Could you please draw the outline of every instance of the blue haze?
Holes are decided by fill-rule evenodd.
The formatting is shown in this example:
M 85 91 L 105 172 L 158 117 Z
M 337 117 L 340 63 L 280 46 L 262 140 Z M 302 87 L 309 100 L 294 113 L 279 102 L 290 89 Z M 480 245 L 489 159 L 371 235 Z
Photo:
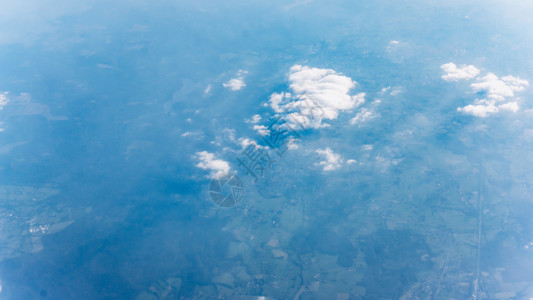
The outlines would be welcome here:
M 0 14 L 0 93 L 7 92 L 8 103 L 0 111 L 0 233 L 0 299 L 262 299 L 414 299 L 528 299 L 533 296 L 533 172 L 533 120 L 527 110 L 533 108 L 531 87 L 521 94 L 521 111 L 480 118 L 462 114 L 456 110 L 481 96 L 471 92 L 467 83 L 443 81 L 440 66 L 446 63 L 471 64 L 500 76 L 513 75 L 533 82 L 533 32 L 529 16 L 533 6 L 516 1 L 297 1 L 293 4 L 282 1 L 76 1 L 25 1 L 6 3 Z M 263 105 L 272 93 L 289 90 L 288 72 L 294 64 L 332 69 L 358 82 L 354 92 L 366 92 L 366 109 L 378 98 L 382 102 L 374 108 L 378 116 L 359 126 L 349 124 L 358 109 L 342 113 L 325 128 L 306 131 L 298 142 L 299 149 L 288 151 L 256 182 L 241 173 L 246 192 L 237 206 L 222 209 L 210 201 L 208 172 L 197 167 L 196 152 L 207 151 L 237 167 L 234 160 L 241 146 L 231 138 L 261 139 L 246 120 L 257 114 L 267 120 L 274 112 Z M 328 147 L 358 164 L 327 172 L 315 164 L 322 159 L 314 150 Z M 235 92 L 223 86 L 241 70 L 247 71 L 244 88 Z M 381 92 L 389 86 L 398 93 Z

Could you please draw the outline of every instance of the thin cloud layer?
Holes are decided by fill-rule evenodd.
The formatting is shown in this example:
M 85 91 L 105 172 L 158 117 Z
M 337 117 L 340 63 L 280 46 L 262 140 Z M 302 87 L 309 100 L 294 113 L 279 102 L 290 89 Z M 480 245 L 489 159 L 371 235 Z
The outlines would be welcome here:
M 351 119 L 350 122 L 351 125 L 359 125 L 368 121 L 374 118 L 375 117 L 373 112 L 365 108 L 362 108 L 356 115 L 356 116 Z
M 477 78 L 476 82 L 473 82 L 470 86 L 473 92 L 480 94 L 483 98 L 475 100 L 473 104 L 457 108 L 458 111 L 478 117 L 484 118 L 502 111 L 518 112 L 520 108 L 515 93 L 523 91 L 529 85 L 528 81 L 511 75 L 502 77 L 501 78 L 494 74 L 489 72 L 487 75 Z M 475 79 L 479 73 L 478 69 L 471 65 L 458 68 L 452 63 L 441 65 L 441 69 L 447 73 L 441 77 L 447 81 L 457 81 L 461 79 Z
M 354 117 L 350 120 L 350 124 L 353 125 L 361 126 L 365 123 L 371 120 L 380 116 L 380 114 L 376 112 L 376 108 L 381 102 L 381 100 L 377 99 L 371 103 L 370 107 L 366 108 L 361 108 Z
M 311 68 L 306 66 L 295 65 L 290 69 L 289 76 L 290 88 L 292 92 L 273 93 L 269 100 L 269 105 L 276 113 L 283 114 L 288 124 L 305 128 L 319 128 L 328 126 L 323 120 L 332 120 L 338 117 L 339 112 L 351 109 L 361 104 L 365 101 L 365 94 L 361 93 L 354 95 L 349 94 L 350 90 L 356 86 L 356 82 L 346 76 L 342 75 L 331 69 L 327 69 Z
M 209 177 L 215 178 L 227 175 L 230 171 L 230 167 L 228 162 L 220 159 L 215 158 L 214 154 L 210 153 L 206 151 L 196 152 L 196 158 L 200 161 L 196 166 L 201 169 L 206 170 L 210 172 Z
M 9 101 L 9 99 L 7 97 L 8 92 L 2 92 L 4 93 L 0 93 L 0 111 L 3 110 L 3 107 L 6 106 Z M 0 132 L 4 131 L 4 129 L 0 127 Z M 0 121 L 0 126 L 4 125 L 2 124 L 4 123 Z

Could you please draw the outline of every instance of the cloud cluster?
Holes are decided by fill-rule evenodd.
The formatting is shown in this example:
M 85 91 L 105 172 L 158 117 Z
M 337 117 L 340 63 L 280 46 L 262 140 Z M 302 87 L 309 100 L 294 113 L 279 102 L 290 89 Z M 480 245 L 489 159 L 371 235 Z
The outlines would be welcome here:
M 473 92 L 483 95 L 483 98 L 474 100 L 474 103 L 457 109 L 458 111 L 478 117 L 484 118 L 502 111 L 506 111 L 517 112 L 520 108 L 516 100 L 515 92 L 523 91 L 529 85 L 529 81 L 512 76 L 505 76 L 500 78 L 493 73 L 488 73 L 487 75 L 477 78 L 470 86 Z M 480 72 L 477 68 L 471 65 L 459 68 L 453 63 L 441 65 L 441 69 L 447 73 L 441 77 L 445 80 L 450 81 L 469 80 L 477 77 Z
M 200 161 L 196 166 L 201 169 L 210 171 L 209 177 L 215 178 L 227 175 L 230 171 L 230 167 L 228 162 L 220 159 L 215 159 L 215 155 L 206 151 L 196 152 L 196 158 Z
M 365 94 L 361 93 L 354 95 L 349 94 L 350 90 L 356 86 L 356 82 L 350 78 L 330 69 L 311 68 L 306 66 L 296 65 L 290 68 L 289 76 L 290 88 L 292 92 L 273 93 L 270 97 L 269 102 L 270 107 L 277 113 L 283 114 L 286 122 L 290 125 L 299 126 L 305 128 L 319 128 L 328 126 L 323 120 L 332 120 L 338 117 L 339 112 L 351 109 L 361 104 L 365 101 Z

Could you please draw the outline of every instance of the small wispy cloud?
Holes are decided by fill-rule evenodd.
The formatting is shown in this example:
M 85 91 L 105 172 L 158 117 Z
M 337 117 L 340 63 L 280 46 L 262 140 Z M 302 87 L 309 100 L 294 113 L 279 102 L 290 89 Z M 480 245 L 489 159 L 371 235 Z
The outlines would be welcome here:
M 333 152 L 331 148 L 328 147 L 324 149 L 320 149 L 316 150 L 316 153 L 323 156 L 325 160 L 315 163 L 315 165 L 320 166 L 322 166 L 324 171 L 330 171 L 335 170 L 341 167 L 343 161 L 340 155 Z
M 208 85 L 204 91 L 204 96 L 208 96 L 210 94 L 212 87 L 211 83 L 210 85 L 209 83 Z
M 260 115 L 256 114 L 250 119 L 246 119 L 245 121 L 246 123 L 257 124 L 262 119 Z
M 97 67 L 101 69 L 113 69 L 113 66 L 106 64 L 99 63 L 98 65 L 97 63 Z
M 3 92 L 1 93 L 0 94 L 0 110 L 2 110 L 4 106 L 6 106 L 9 101 L 8 96 L 7 98 L 8 92 Z

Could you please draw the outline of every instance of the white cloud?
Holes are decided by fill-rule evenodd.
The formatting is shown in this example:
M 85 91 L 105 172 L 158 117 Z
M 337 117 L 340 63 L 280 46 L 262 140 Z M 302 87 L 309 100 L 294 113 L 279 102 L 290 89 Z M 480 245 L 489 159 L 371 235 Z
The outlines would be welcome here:
M 349 165 L 357 163 L 357 161 L 353 159 L 349 159 L 345 162 Z
M 319 149 L 315 151 L 320 155 L 324 156 L 325 160 L 318 163 L 315 163 L 315 165 L 322 166 L 324 171 L 329 171 L 334 170 L 340 168 L 342 163 L 342 159 L 340 155 L 335 153 L 328 147 L 324 149 Z
M 500 78 L 492 73 L 488 73 L 487 75 L 478 79 L 477 82 L 471 84 L 471 87 L 474 92 L 484 92 L 486 95 L 486 99 L 477 99 L 473 104 L 458 108 L 458 111 L 475 116 L 484 118 L 503 110 L 516 113 L 519 109 L 519 104 L 515 101 L 515 92 L 523 91 L 529 84 L 528 81 L 512 76 L 507 76 Z
M 519 106 L 517 102 L 510 102 L 503 104 L 498 107 L 502 110 L 507 110 L 515 113 L 519 110 Z
M 515 92 L 521 92 L 529 85 L 529 81 L 509 75 L 501 78 L 490 72 L 484 76 L 480 77 L 470 85 L 473 92 L 482 93 L 484 98 L 475 100 L 473 104 L 457 108 L 458 111 L 478 117 L 484 118 L 502 111 L 517 112 L 520 108 L 516 99 Z M 440 66 L 447 74 L 442 76 L 443 79 L 449 81 L 457 81 L 460 79 L 473 79 L 479 74 L 479 70 L 475 67 L 471 65 L 458 68 L 453 63 L 450 63 Z
M 244 76 L 247 72 L 248 71 L 239 70 L 237 77 L 229 80 L 228 82 L 224 83 L 223 82 L 223 86 L 232 90 L 232 91 L 236 91 L 241 89 L 245 87 L 246 85 L 244 82 Z
M 288 106 L 288 100 L 286 99 L 291 99 L 291 93 L 282 92 L 280 93 L 273 93 L 270 97 L 269 102 L 272 109 L 277 113 L 283 113 L 285 110 L 285 106 Z M 283 104 L 281 103 L 284 102 Z
M 496 101 L 503 101 L 510 97 L 514 97 L 514 91 L 523 91 L 529 84 L 526 80 L 522 80 L 522 79 L 511 76 L 506 76 L 500 79 L 496 75 L 492 73 L 488 73 L 486 76 L 479 78 L 477 82 L 471 84 L 473 91 L 478 92 L 485 92 L 488 99 Z
M 229 88 L 233 91 L 236 91 L 241 89 L 246 86 L 242 78 L 236 78 L 232 79 L 226 83 L 223 83 L 223 86 L 227 88 Z
M 229 162 L 219 159 L 215 159 L 215 155 L 206 151 L 196 152 L 196 157 L 200 162 L 196 166 L 204 170 L 210 171 L 209 177 L 213 178 L 220 177 L 228 174 L 230 169 Z
M 285 121 L 290 125 L 299 126 L 305 128 L 317 128 L 329 126 L 328 124 L 323 123 L 323 120 L 332 120 L 338 117 L 339 112 L 351 109 L 363 103 L 365 94 L 361 93 L 352 96 L 348 92 L 356 86 L 356 82 L 350 78 L 330 69 L 311 68 L 306 66 L 294 65 L 290 70 L 289 75 L 290 87 L 292 93 L 287 92 L 273 93 L 269 100 L 269 104 L 274 111 L 280 114 L 284 114 Z
M 484 118 L 496 113 L 502 110 L 506 110 L 515 113 L 519 110 L 519 105 L 515 102 L 509 102 L 499 105 L 495 105 L 494 101 L 480 100 L 476 100 L 476 104 L 472 105 L 468 105 L 464 107 L 459 107 L 457 110 L 461 112 L 475 116 Z
M 446 74 L 442 75 L 442 79 L 449 81 L 457 81 L 466 79 L 470 79 L 474 78 L 479 75 L 480 71 L 479 69 L 472 65 L 457 67 L 454 63 L 442 64 L 441 68 Z
M 525 80 L 515 77 L 509 75 L 507 76 L 502 77 L 502 80 L 509 86 L 514 90 L 512 91 L 517 91 L 517 92 L 525 90 L 526 87 L 529 86 L 529 82 L 526 80 Z
M 492 114 L 496 113 L 500 110 L 493 104 L 477 104 L 475 105 L 468 105 L 464 107 L 459 107 L 457 110 L 464 113 L 472 115 L 478 117 L 483 117 L 481 118 L 487 117 Z

